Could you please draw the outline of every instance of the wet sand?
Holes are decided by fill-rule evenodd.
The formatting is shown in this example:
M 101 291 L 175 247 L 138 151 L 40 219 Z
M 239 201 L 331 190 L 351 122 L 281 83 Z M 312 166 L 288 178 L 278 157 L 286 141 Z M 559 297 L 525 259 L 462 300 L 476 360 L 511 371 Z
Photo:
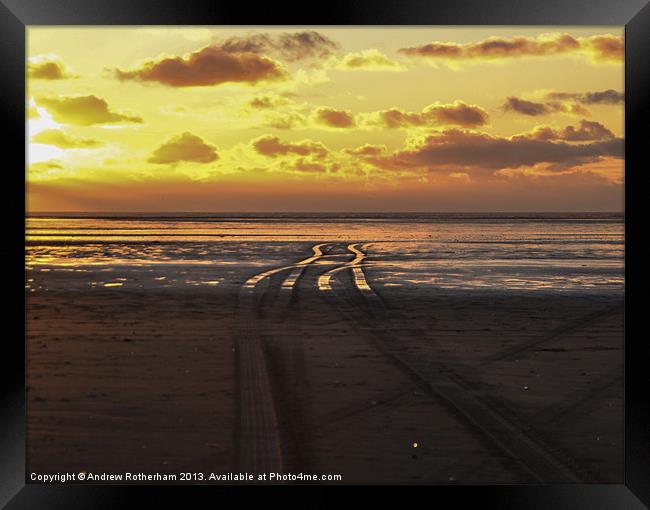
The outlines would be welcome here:
M 318 289 L 320 275 L 357 257 L 340 242 L 325 251 L 329 258 L 312 260 L 297 272 L 294 265 L 312 254 L 309 244 L 292 245 L 269 266 L 182 267 L 117 269 L 108 276 L 97 267 L 81 272 L 32 269 L 27 276 L 33 279 L 27 302 L 28 394 L 28 470 L 45 473 L 86 470 L 96 472 L 228 472 L 252 467 L 244 454 L 249 444 L 241 429 L 243 368 L 249 355 L 242 356 L 242 338 L 254 338 L 262 353 L 266 374 L 255 383 L 268 384 L 272 402 L 250 409 L 273 414 L 281 468 L 286 473 L 342 474 L 342 483 L 531 483 L 550 472 L 548 482 L 621 483 L 623 475 L 623 302 L 621 293 L 567 293 L 449 289 L 385 279 L 386 269 L 372 263 L 372 250 L 360 268 L 375 297 L 371 299 L 358 287 L 358 276 L 351 268 L 338 272 L 330 290 Z M 242 289 L 253 276 L 284 265 L 292 268 L 269 275 L 253 287 L 250 303 L 242 299 Z M 185 270 L 184 278 L 204 284 L 180 285 L 172 283 Z M 483 416 L 496 417 L 495 426 L 475 422 Z M 521 456 L 509 452 L 514 444 L 522 444 Z M 284 284 L 288 277 L 294 278 L 288 294 Z M 506 432 L 515 439 L 498 440 Z

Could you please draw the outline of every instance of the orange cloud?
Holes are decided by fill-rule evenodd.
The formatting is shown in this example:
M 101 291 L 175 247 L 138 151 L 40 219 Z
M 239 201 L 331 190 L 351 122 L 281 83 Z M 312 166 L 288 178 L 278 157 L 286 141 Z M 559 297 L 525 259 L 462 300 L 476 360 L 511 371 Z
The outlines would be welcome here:
M 31 141 L 36 143 L 56 146 L 63 149 L 84 148 L 93 148 L 101 146 L 102 142 L 92 139 L 79 138 L 71 136 L 60 130 L 54 129 L 48 129 L 38 133 L 31 138 Z
M 436 104 L 430 105 L 423 109 L 421 113 L 408 112 L 395 108 L 374 113 L 370 122 L 388 128 L 400 128 L 414 126 L 428 126 L 455 125 L 463 127 L 477 127 L 489 123 L 489 115 L 485 110 L 475 105 L 468 105 L 461 101 L 456 101 L 451 104 Z
M 286 73 L 277 62 L 253 53 L 231 53 L 218 47 L 206 47 L 183 57 L 170 57 L 149 61 L 134 69 L 128 70 L 115 69 L 114 73 L 117 78 L 124 81 L 129 80 L 148 82 L 154 82 L 173 87 L 186 87 L 211 86 L 226 83 L 240 83 L 255 84 L 262 81 L 281 80 L 286 79 Z
M 118 113 L 111 110 L 105 100 L 94 95 L 80 96 L 49 97 L 37 99 L 37 103 L 44 106 L 51 114 L 55 121 L 65 124 L 72 124 L 86 126 L 98 124 L 127 123 L 142 123 L 143 119 L 138 116 L 134 116 Z
M 294 154 L 303 156 L 314 155 L 320 158 L 325 157 L 328 152 L 327 148 L 319 142 L 314 142 L 311 140 L 305 140 L 295 143 L 287 142 L 283 142 L 277 137 L 270 135 L 266 135 L 254 140 L 252 144 L 256 151 L 264 156 L 275 157 L 279 155 L 283 155 Z
M 206 143 L 199 137 L 189 132 L 185 132 L 180 135 L 173 137 L 155 150 L 148 160 L 149 162 L 159 164 L 174 164 L 182 161 L 200 163 L 211 163 L 219 158 L 214 147 Z
M 398 50 L 403 55 L 436 59 L 459 60 L 497 60 L 517 57 L 577 54 L 584 54 L 599 62 L 621 62 L 624 58 L 624 41 L 622 37 L 608 34 L 584 38 L 563 34 L 542 34 L 535 38 L 523 36 L 508 37 L 490 37 L 481 41 L 470 43 L 460 44 L 452 42 L 434 42 L 420 46 L 402 48 Z
M 326 107 L 322 107 L 317 109 L 315 113 L 316 121 L 321 124 L 331 127 L 338 128 L 347 128 L 354 127 L 356 123 L 353 115 L 349 112 Z

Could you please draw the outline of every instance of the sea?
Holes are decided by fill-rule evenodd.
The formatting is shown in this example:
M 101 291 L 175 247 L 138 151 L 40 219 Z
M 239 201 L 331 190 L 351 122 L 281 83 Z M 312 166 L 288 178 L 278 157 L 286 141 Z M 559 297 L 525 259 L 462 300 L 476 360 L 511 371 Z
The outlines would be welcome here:
M 344 262 L 347 245 L 358 242 L 367 254 L 363 264 L 371 284 L 378 286 L 424 287 L 431 289 L 487 291 L 491 292 L 624 293 L 625 220 L 622 213 L 200 213 L 41 213 L 29 215 L 26 220 L 26 289 L 31 292 L 54 290 L 63 285 L 133 289 L 234 285 L 256 273 L 304 259 L 312 253 L 311 246 L 326 242 L 325 253 L 337 254 L 328 264 Z M 76 273 L 74 280 L 50 277 L 56 274 Z

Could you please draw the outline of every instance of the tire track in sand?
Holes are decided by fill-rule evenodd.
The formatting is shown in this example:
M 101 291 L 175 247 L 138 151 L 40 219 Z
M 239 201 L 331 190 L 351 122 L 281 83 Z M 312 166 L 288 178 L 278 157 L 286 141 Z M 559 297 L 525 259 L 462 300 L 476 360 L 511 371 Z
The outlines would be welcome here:
M 473 392 L 452 370 L 440 363 L 413 354 L 386 328 L 384 304 L 365 279 L 361 264 L 366 255 L 357 248 L 358 243 L 349 245 L 348 249 L 357 255 L 353 261 L 324 273 L 318 280 L 318 286 L 343 315 L 372 336 L 374 346 L 431 396 L 446 403 L 462 415 L 467 425 L 508 457 L 517 460 L 520 466 L 535 480 L 545 483 L 567 483 L 581 481 L 581 476 L 576 473 L 569 459 L 560 459 L 552 446 L 547 444 L 523 424 L 518 423 Z M 346 269 L 351 269 L 354 285 L 370 306 L 366 307 L 355 305 L 353 297 L 345 287 L 332 287 L 332 278 Z
M 286 270 L 293 270 L 281 285 L 290 298 L 295 284 L 306 267 L 323 256 L 321 248 L 325 243 L 312 247 L 313 255 L 295 264 L 267 270 L 246 280 L 240 289 L 238 307 L 238 320 L 239 330 L 235 337 L 235 348 L 237 375 L 237 423 L 235 428 L 236 442 L 238 449 L 237 468 L 242 471 L 255 474 L 272 472 L 284 473 L 284 465 L 275 403 L 272 392 L 267 358 L 259 325 L 261 296 L 255 296 L 262 283 L 267 283 L 269 277 Z
M 357 289 L 370 303 L 383 308 L 381 300 L 373 288 L 369 285 L 364 272 L 362 263 L 366 256 L 366 252 L 361 250 L 366 250 L 370 243 L 363 244 L 359 249 L 358 246 L 362 243 L 352 243 L 346 248 L 355 255 L 354 259 L 340 266 L 326 272 L 319 277 L 317 283 L 319 290 L 329 293 L 333 290 L 332 285 L 332 280 L 342 272 L 348 269 L 351 270 L 352 279 Z

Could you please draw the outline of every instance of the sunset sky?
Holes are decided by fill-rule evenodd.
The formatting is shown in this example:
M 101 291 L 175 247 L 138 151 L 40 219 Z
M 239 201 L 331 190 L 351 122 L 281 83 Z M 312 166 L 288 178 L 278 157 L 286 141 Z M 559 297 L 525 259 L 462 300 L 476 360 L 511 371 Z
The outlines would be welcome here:
M 619 211 L 623 210 L 624 48 L 622 27 L 458 27 L 340 28 L 318 27 L 248 28 L 28 27 L 28 132 L 27 199 L 29 211 Z

